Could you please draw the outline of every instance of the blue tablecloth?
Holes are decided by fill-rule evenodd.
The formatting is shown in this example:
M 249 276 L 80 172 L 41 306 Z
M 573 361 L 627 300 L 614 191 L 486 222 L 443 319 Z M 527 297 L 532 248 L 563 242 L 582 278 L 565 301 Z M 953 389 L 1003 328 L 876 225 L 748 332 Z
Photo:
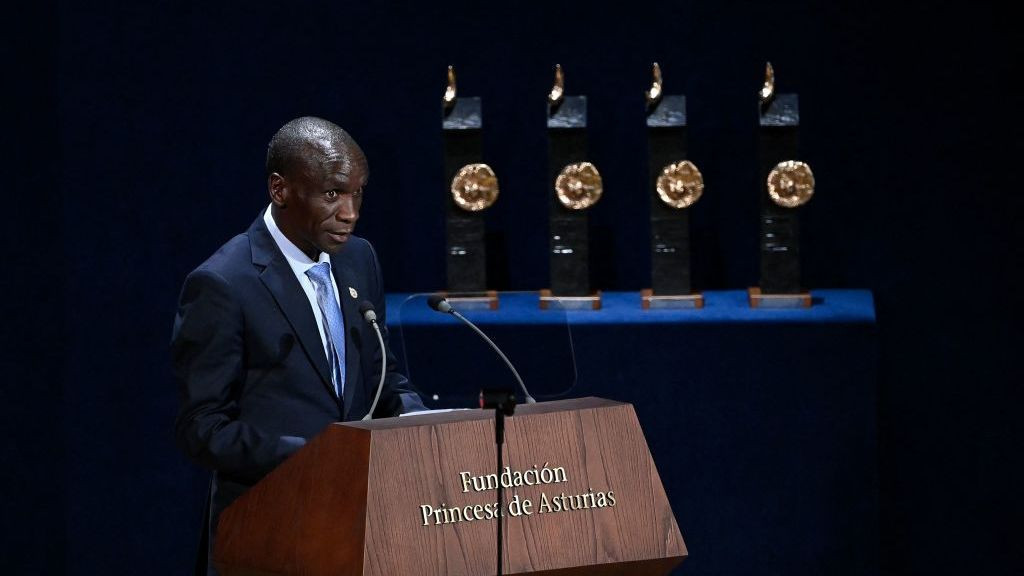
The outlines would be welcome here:
M 469 311 L 465 314 L 491 335 L 514 362 L 537 400 L 594 395 L 633 403 L 691 554 L 678 574 L 878 574 L 877 383 L 877 339 L 871 292 L 860 290 L 814 290 L 811 309 L 750 309 L 744 291 L 706 292 L 706 307 L 699 310 L 641 310 L 639 292 L 605 292 L 601 311 L 540 311 L 537 293 L 502 294 L 498 311 Z M 471 406 L 481 385 L 514 381 L 476 336 L 450 316 L 429 310 L 423 296 L 392 294 L 387 301 L 393 347 L 432 407 Z
M 749 307 L 746 290 L 708 292 L 704 293 L 705 305 L 702 309 L 658 309 L 642 310 L 640 292 L 603 292 L 601 310 L 563 311 L 572 324 L 713 323 L 805 323 L 875 323 L 874 301 L 868 290 L 817 290 L 812 293 L 813 304 L 810 308 L 780 309 Z M 539 310 L 539 294 L 535 292 L 513 292 L 499 294 L 499 309 L 494 311 L 467 310 L 466 314 L 473 314 L 473 321 L 489 324 L 515 324 L 563 322 L 562 311 Z M 424 294 L 388 294 L 389 325 L 408 324 L 437 324 L 444 321 L 443 316 L 427 307 Z

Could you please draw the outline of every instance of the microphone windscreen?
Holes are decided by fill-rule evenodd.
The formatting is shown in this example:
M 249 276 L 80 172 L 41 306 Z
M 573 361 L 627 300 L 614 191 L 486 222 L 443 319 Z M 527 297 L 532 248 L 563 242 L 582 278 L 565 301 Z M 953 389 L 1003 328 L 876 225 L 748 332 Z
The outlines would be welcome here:
M 445 302 L 445 298 L 442 296 L 436 294 L 429 297 L 427 301 L 429 306 L 436 311 L 445 311 L 441 309 L 441 305 Z
M 359 312 L 366 322 L 371 323 L 375 322 L 377 319 L 375 312 L 374 306 L 371 302 L 367 300 L 363 300 L 360 304 L 358 308 Z

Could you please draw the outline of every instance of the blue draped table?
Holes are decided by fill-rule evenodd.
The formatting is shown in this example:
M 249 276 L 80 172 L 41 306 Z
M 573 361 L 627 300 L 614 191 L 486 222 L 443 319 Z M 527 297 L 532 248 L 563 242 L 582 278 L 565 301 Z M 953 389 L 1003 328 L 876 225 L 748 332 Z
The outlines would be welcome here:
M 593 395 L 633 403 L 691 554 L 677 574 L 875 574 L 879 572 L 876 404 L 877 339 L 872 295 L 865 290 L 814 290 L 811 309 L 750 309 L 744 291 L 706 292 L 706 306 L 699 310 L 641 310 L 639 292 L 604 292 L 601 311 L 540 311 L 537 293 L 501 293 L 499 310 L 465 312 L 493 338 L 516 364 L 537 400 Z M 481 385 L 493 382 L 510 383 L 510 376 L 468 329 L 449 316 L 429 310 L 422 297 L 391 293 L 387 300 L 392 346 L 433 407 L 468 406 Z
M 718 323 L 813 323 L 874 324 L 875 318 L 873 299 L 868 290 L 817 290 L 813 292 L 814 306 L 806 309 L 753 309 L 748 306 L 746 291 L 734 290 L 730 291 L 704 292 L 705 306 L 701 309 L 677 309 L 642 310 L 640 292 L 606 292 L 602 294 L 602 310 L 566 310 L 568 321 L 575 325 L 594 324 Z M 492 324 L 524 324 L 562 321 L 558 315 L 539 310 L 537 292 L 513 292 L 499 294 L 499 309 L 477 316 Z M 402 306 L 413 294 L 387 294 L 386 301 L 390 315 L 389 326 L 401 323 L 439 324 L 444 321 L 439 315 L 425 305 Z

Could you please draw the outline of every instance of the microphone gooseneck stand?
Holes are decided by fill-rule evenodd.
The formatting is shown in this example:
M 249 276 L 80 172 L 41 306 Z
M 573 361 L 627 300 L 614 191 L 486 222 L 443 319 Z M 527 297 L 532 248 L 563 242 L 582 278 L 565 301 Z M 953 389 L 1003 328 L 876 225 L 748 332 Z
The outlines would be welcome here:
M 484 340 L 499 356 L 511 371 L 524 395 L 525 403 L 532 404 L 536 402 L 534 398 L 530 395 L 523 381 L 515 367 L 508 358 L 492 340 L 479 328 L 460 313 L 443 297 L 439 295 L 433 295 L 428 300 L 428 305 L 434 310 L 440 312 L 449 314 L 455 317 L 470 328 Z
M 503 542 L 504 506 L 503 487 L 501 483 L 501 475 L 503 463 L 504 425 L 504 414 L 501 408 L 495 409 L 495 430 L 497 461 L 498 487 L 497 485 L 498 499 L 497 497 L 499 514 L 497 521 L 497 534 L 496 538 L 497 546 L 497 565 L 496 572 L 497 576 L 502 576 L 503 572 Z
M 503 576 L 503 526 L 505 517 L 503 488 L 501 480 L 503 467 L 504 417 L 513 415 L 516 404 L 515 392 L 507 389 L 485 389 L 480 391 L 480 408 L 495 410 L 495 437 L 497 457 L 497 504 L 498 508 L 497 529 L 497 576 Z M 526 403 L 531 404 L 536 402 L 529 393 L 522 379 L 512 363 L 491 339 L 473 323 L 460 314 L 443 296 L 433 295 L 428 300 L 428 305 L 436 311 L 452 315 L 468 326 L 490 345 L 510 369 L 524 395 Z
M 497 501 L 498 511 L 496 535 L 497 541 L 497 576 L 503 576 L 503 527 L 505 519 L 504 494 L 504 488 L 502 484 L 503 455 L 502 450 L 504 442 L 505 423 L 504 419 L 506 415 L 510 416 L 514 413 L 516 402 L 515 393 L 507 390 L 489 390 L 485 389 L 480 392 L 480 404 L 483 409 L 495 409 L 495 438 L 497 457 Z
M 365 321 L 372 326 L 377 337 L 382 355 L 381 372 L 379 381 L 374 399 L 368 412 L 363 418 L 364 421 L 371 420 L 374 412 L 379 402 L 386 374 L 386 368 L 387 354 L 385 346 L 374 308 L 371 302 L 365 300 L 359 305 L 359 310 Z

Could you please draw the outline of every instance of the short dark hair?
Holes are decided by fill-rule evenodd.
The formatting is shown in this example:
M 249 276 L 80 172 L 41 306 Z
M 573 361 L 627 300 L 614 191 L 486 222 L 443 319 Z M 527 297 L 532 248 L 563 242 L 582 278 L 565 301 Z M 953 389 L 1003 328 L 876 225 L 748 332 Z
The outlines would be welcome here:
M 321 143 L 326 140 L 336 147 L 344 155 L 350 157 L 355 153 L 362 156 L 362 150 L 347 132 L 332 122 L 318 117 L 306 116 L 289 121 L 276 132 L 269 142 L 266 160 L 266 174 L 278 173 L 285 176 L 291 175 L 307 167 L 307 162 L 311 159 L 325 160 Z

